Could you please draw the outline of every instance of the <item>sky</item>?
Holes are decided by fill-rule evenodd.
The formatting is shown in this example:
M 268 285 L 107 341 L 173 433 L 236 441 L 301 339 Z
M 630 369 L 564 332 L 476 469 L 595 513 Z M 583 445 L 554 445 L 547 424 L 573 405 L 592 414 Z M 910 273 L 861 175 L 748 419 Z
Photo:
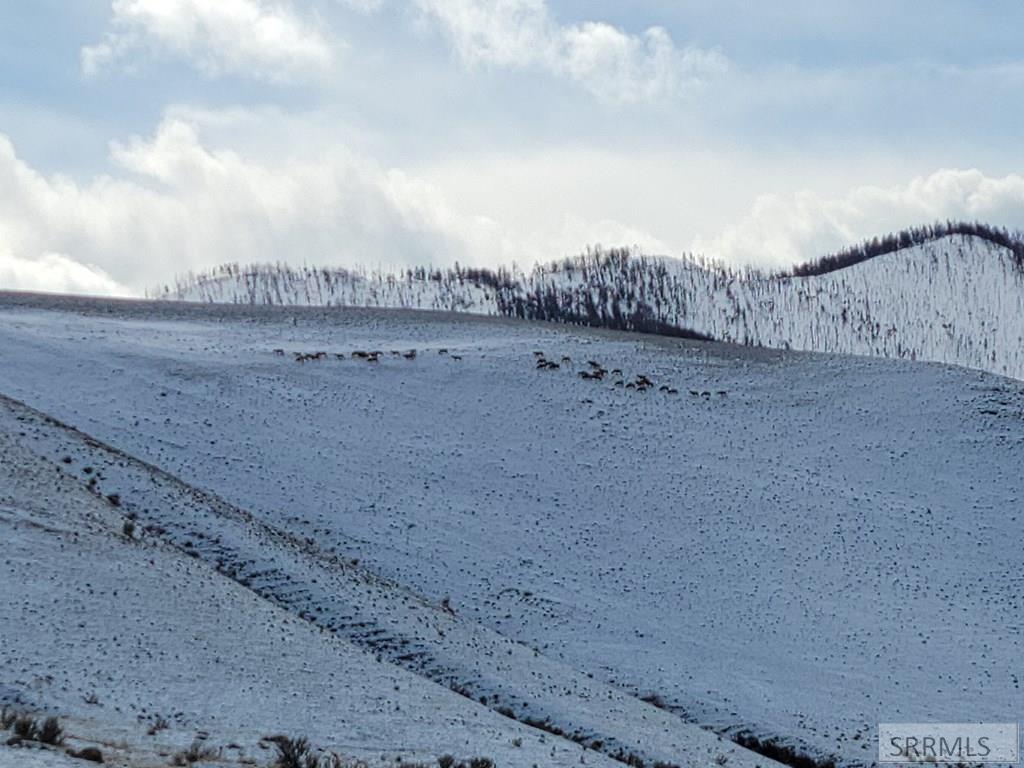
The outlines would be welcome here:
M 531 265 L 582 251 L 589 246 L 634 246 L 663 256 L 696 253 L 736 265 L 783 267 L 906 226 L 955 217 L 1024 229 L 1024 55 L 1019 44 L 1024 8 L 1018 0 L 834 1 L 558 0 L 7 0 L 0 2 L 0 288 L 140 296 L 185 274 L 232 261 L 392 269 L 413 265 Z

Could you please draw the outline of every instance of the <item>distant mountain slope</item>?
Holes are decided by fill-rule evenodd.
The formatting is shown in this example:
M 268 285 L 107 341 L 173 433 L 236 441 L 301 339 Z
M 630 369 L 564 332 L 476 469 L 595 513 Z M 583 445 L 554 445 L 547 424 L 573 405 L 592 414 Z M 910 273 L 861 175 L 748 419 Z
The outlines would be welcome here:
M 611 309 L 621 315 L 650 310 L 657 322 L 692 330 L 720 340 L 767 347 L 926 360 L 957 364 L 1024 379 L 1024 275 L 1010 250 L 975 236 L 953 235 L 871 259 L 848 268 L 809 277 L 733 275 L 685 262 L 647 259 L 595 280 L 560 269 L 547 275 L 533 290 L 541 296 L 557 295 L 557 305 L 579 315 L 603 310 L 609 282 L 615 287 L 609 292 L 621 297 Z
M 1024 240 L 984 225 L 950 224 L 911 230 L 873 241 L 781 274 L 732 270 L 698 260 L 651 257 L 623 250 L 593 252 L 533 269 L 529 274 L 504 270 L 410 270 L 397 275 L 282 266 L 222 267 L 202 275 L 190 275 L 156 293 L 161 298 L 209 302 L 291 305 L 337 305 L 436 309 L 539 319 L 718 340 L 777 348 L 926 360 L 957 364 L 1024 379 Z

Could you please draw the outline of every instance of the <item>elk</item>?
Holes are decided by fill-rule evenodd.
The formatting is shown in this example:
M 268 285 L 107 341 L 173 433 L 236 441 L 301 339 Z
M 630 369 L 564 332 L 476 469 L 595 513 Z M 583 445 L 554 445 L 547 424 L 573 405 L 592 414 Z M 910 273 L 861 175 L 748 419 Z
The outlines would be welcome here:
M 369 356 L 369 352 L 358 350 L 351 353 L 351 357 L 355 359 L 367 359 Z
M 441 348 L 437 351 L 439 355 L 448 355 L 450 351 L 446 348 Z
M 278 348 L 277 348 L 273 350 L 273 353 L 278 356 L 283 356 L 286 354 L 285 353 L 284 349 Z
M 460 355 L 452 355 L 450 356 L 452 360 L 459 361 L 463 360 L 463 357 Z
M 412 360 L 416 358 L 417 354 L 416 350 L 411 350 L 403 354 L 404 359 Z

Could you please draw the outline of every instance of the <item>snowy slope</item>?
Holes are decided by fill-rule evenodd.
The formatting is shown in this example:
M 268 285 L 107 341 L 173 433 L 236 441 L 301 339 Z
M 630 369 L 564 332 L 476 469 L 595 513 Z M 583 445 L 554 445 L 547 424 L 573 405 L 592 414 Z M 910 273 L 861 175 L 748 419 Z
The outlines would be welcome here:
M 301 538 L 271 526 L 156 468 L 8 399 L 0 399 L 0 464 L 11 469 L 0 482 L 0 521 L 8 547 L 5 600 L 0 606 L 4 643 L 0 651 L 0 670 L 19 670 L 16 677 L 0 676 L 0 697 L 28 710 L 58 713 L 72 724 L 76 744 L 94 743 L 136 766 L 172 754 L 203 732 L 210 744 L 226 746 L 228 759 L 269 758 L 262 737 L 274 733 L 306 734 L 328 750 L 378 763 L 394 762 L 397 756 L 432 760 L 441 754 L 488 755 L 502 765 L 611 765 L 615 755 L 710 766 L 723 759 L 741 768 L 768 768 L 771 762 L 535 651 L 464 619 Z M 172 719 L 172 729 L 154 740 L 144 734 L 158 713 Z M 131 541 L 122 532 L 127 515 L 137 522 Z M 572 734 L 577 743 L 546 732 L 556 728 Z M 543 725 L 531 729 L 515 720 Z
M 497 290 L 480 281 L 455 279 L 450 273 L 407 272 L 397 276 L 388 273 L 302 267 L 298 268 L 282 265 L 245 268 L 227 264 L 206 274 L 185 276 L 176 286 L 157 291 L 159 298 L 210 303 L 251 304 L 286 306 L 347 306 L 462 311 L 483 314 L 497 314 Z
M 999 720 L 1024 710 L 1020 673 L 1024 579 L 1020 571 L 1024 388 L 1017 382 L 945 366 L 767 351 L 508 321 L 423 313 L 11 299 L 0 313 L 0 390 L 174 475 L 168 489 L 195 486 L 221 497 L 188 507 L 107 457 L 105 490 L 223 541 L 190 538 L 201 560 L 228 565 L 258 590 L 284 583 L 283 606 L 329 622 L 349 643 L 366 643 L 344 615 L 383 631 L 385 659 L 449 685 L 455 683 L 522 718 L 548 718 L 564 730 L 663 746 L 667 760 L 698 742 L 664 711 L 638 705 L 622 691 L 657 697 L 673 712 L 712 728 L 775 736 L 851 765 L 871 762 L 877 721 Z M 241 567 L 269 546 L 246 519 L 199 511 L 226 503 L 299 541 L 312 539 L 321 555 L 360 561 L 375 576 L 362 592 L 348 570 L 321 572 L 321 558 L 275 556 L 267 585 Z M 639 392 L 576 376 L 590 359 L 680 390 Z M 426 596 L 421 622 L 387 585 L 393 582 Z M 56 430 L 36 450 L 54 460 L 69 451 L 68 433 Z M 535 370 L 533 351 L 574 361 L 553 372 Z M 329 359 L 297 365 L 290 352 L 327 351 Z M 377 365 L 349 358 L 359 348 L 386 352 Z M 448 596 L 458 621 L 435 609 Z M 32 303 L 63 307 L 62 313 L 18 306 Z M 412 348 L 419 352 L 411 361 L 387 352 Z M 164 524 L 179 547 L 184 533 Z
M 517 704 L 519 719 L 555 723 L 587 744 L 600 741 L 605 752 L 657 759 L 685 756 L 689 762 L 711 766 L 720 755 L 740 766 L 765 765 L 765 760 L 650 705 L 613 690 L 494 633 L 460 621 L 437 606 L 317 548 L 310 539 L 298 540 L 160 471 L 9 401 L 0 415 L 9 432 L 29 430 L 28 444 L 86 482 L 99 478 L 93 489 L 101 497 L 116 492 L 119 500 L 111 531 L 116 531 L 127 513 L 136 516 L 142 540 L 169 543 L 290 614 L 267 620 L 263 631 L 275 636 L 296 617 L 372 652 L 377 664 L 388 660 L 470 696 L 470 701 L 445 692 L 469 712 L 478 707 L 471 702 L 484 695 L 493 709 Z M 330 708 L 330 723 L 337 723 L 336 686 L 361 684 L 377 708 L 355 699 L 348 703 L 365 714 L 354 726 L 370 743 L 343 745 L 365 760 L 385 749 L 414 751 L 427 758 L 455 750 L 444 746 L 453 741 L 465 751 L 488 747 L 507 763 L 526 763 L 538 757 L 514 742 L 532 739 L 546 764 L 576 764 L 583 750 L 578 745 L 505 722 L 487 710 L 493 744 L 484 737 L 468 738 L 480 724 L 446 714 L 441 723 L 433 722 L 403 700 L 390 701 L 391 691 L 411 686 L 377 676 L 363 682 L 349 661 L 342 677 L 332 674 L 331 660 L 304 649 L 298 654 L 304 663 L 298 671 L 276 661 L 277 649 L 240 650 L 261 669 L 271 668 L 277 677 L 245 691 L 270 705 L 246 715 L 248 723 L 273 723 L 286 681 L 297 675 L 310 677 L 315 690 L 300 694 Z M 238 692 L 224 685 L 252 672 L 229 661 L 236 634 L 252 628 L 225 625 L 224 606 L 242 602 L 243 615 L 250 616 L 249 601 L 200 590 L 186 577 L 184 589 L 195 602 L 178 603 L 159 626 L 143 611 L 123 633 L 135 642 L 135 657 L 144 648 L 150 663 L 142 666 L 152 682 L 168 672 L 162 660 L 153 660 L 151 632 L 167 638 L 172 624 L 184 620 L 196 628 L 198 641 L 212 624 L 221 627 L 226 645 L 202 646 L 225 678 L 211 681 L 188 678 L 189 689 L 165 700 L 239 713 Z M 97 546 L 73 582 L 93 588 L 89 565 L 103 550 Z M 181 575 L 157 576 L 153 586 L 178 593 Z M 197 655 L 186 637 L 184 647 L 172 641 L 167 656 Z M 155 590 L 132 598 L 147 606 L 167 603 Z M 299 709 L 288 722 L 293 732 L 309 724 L 308 713 Z M 422 702 L 427 711 L 444 710 L 436 690 Z M 44 664 L 53 664 L 54 650 L 30 646 Z M 113 582 L 137 583 L 118 563 Z M 60 578 L 69 575 L 63 559 L 54 566 Z M 107 632 L 111 622 L 103 610 L 97 612 Z M 288 630 L 281 633 L 290 647 L 297 643 Z M 131 697 L 118 690 L 121 706 Z M 49 638 L 67 633 L 45 629 Z M 412 685 L 412 696 L 421 695 L 420 686 Z M 134 683 L 147 685 L 145 676 Z
M 728 276 L 684 262 L 664 260 L 666 276 L 662 284 L 652 280 L 646 287 L 645 303 L 657 307 L 657 317 L 670 325 L 687 328 L 720 340 L 778 348 L 952 363 L 1024 379 L 1024 272 L 1007 249 L 976 237 L 954 235 L 882 256 L 831 273 L 808 277 Z M 536 291 L 546 286 L 578 292 L 583 281 L 555 272 Z M 580 297 L 574 296 L 569 304 L 581 305 Z
M 265 736 L 306 734 L 319 747 L 353 759 L 393 765 L 397 758 L 432 760 L 443 754 L 492 757 L 501 765 L 532 764 L 579 765 L 580 746 L 523 726 L 423 678 L 400 669 L 264 599 L 162 537 L 138 528 L 130 540 L 122 533 L 127 511 L 86 490 L 82 469 L 92 467 L 91 478 L 105 472 L 102 462 L 81 463 L 89 452 L 84 444 L 63 443 L 69 464 L 36 454 L 42 444 L 53 448 L 54 425 L 9 401 L 0 402 L 0 461 L 5 471 L 0 487 L 0 533 L 4 542 L 3 585 L 0 595 L 0 699 L 22 711 L 58 714 L 70 735 L 70 747 L 100 746 L 108 764 L 164 765 L 198 736 L 226 762 L 269 762 L 275 754 Z M 0 766 L 63 765 L 61 756 L 0 745 Z M 615 762 L 592 753 L 587 764 L 609 766 Z M 167 731 L 146 732 L 161 717 L 167 721 Z M 68 471 L 54 474 L 54 463 Z
M 532 273 L 503 275 L 499 283 L 460 273 L 388 276 L 325 270 L 274 268 L 230 269 L 187 280 L 161 296 L 192 301 L 289 305 L 332 305 L 445 309 L 487 314 L 582 320 L 595 325 L 614 326 L 638 313 L 651 320 L 726 341 L 777 348 L 947 362 L 1024 379 L 1024 274 L 1008 249 L 977 236 L 955 234 L 874 258 L 851 267 L 814 277 L 772 277 L 761 274 L 735 274 L 690 261 L 635 256 L 625 264 L 586 257 L 536 269 Z

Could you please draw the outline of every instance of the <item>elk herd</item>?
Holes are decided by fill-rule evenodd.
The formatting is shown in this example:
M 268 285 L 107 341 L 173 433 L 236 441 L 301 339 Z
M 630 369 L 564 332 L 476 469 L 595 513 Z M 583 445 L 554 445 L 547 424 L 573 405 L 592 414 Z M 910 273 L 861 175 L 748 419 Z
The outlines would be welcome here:
M 666 382 L 659 385 L 646 374 L 639 373 L 632 379 L 627 381 L 621 368 L 607 369 L 600 361 L 588 360 L 583 368 L 577 372 L 578 377 L 583 380 L 600 381 L 610 380 L 614 387 L 642 393 L 655 388 L 664 395 L 677 396 L 680 390 Z M 557 360 L 548 358 L 544 352 L 540 350 L 533 352 L 536 370 L 574 370 L 574 363 L 571 357 L 564 355 Z M 332 356 L 338 360 L 346 360 L 345 353 L 334 353 L 330 356 L 325 350 L 313 352 L 292 352 L 293 359 L 300 364 L 325 360 Z M 356 350 L 349 353 L 348 359 L 377 364 L 386 353 L 379 351 Z M 709 399 L 713 396 L 723 398 L 728 396 L 728 391 L 688 390 L 691 396 Z M 410 361 L 415 360 L 419 353 L 415 348 L 406 351 L 392 350 L 388 353 L 391 358 L 403 358 Z M 438 348 L 437 354 L 458 362 L 463 359 L 461 355 L 453 354 L 446 348 Z M 286 356 L 286 351 L 280 347 L 272 351 L 277 356 Z
M 379 363 L 385 353 L 378 350 L 372 351 L 356 350 L 349 353 L 349 359 L 363 361 L 370 363 Z M 293 359 L 300 364 L 325 360 L 330 356 L 324 351 L 316 351 L 314 352 L 292 352 Z M 410 361 L 416 359 L 418 354 L 416 348 L 405 351 L 395 350 L 390 351 L 390 356 L 396 358 L 400 357 Z M 446 348 L 438 349 L 438 354 L 446 356 L 455 361 L 462 361 L 462 356 L 450 353 Z M 281 348 L 277 348 L 272 351 L 277 356 L 286 356 L 286 351 Z M 345 360 L 347 356 L 343 353 L 334 353 L 333 357 L 338 360 Z
M 583 380 L 602 381 L 609 377 L 615 387 L 638 392 L 645 392 L 655 387 L 655 382 L 645 374 L 637 374 L 634 379 L 627 381 L 621 368 L 608 369 L 598 361 L 588 360 L 585 367 L 576 374 Z M 539 350 L 533 352 L 536 370 L 558 370 L 564 368 L 572 369 L 574 363 L 570 357 L 562 356 L 559 363 L 548 358 L 544 352 Z M 666 382 L 657 387 L 659 392 L 674 396 L 679 394 L 679 390 Z M 708 399 L 712 397 L 712 391 L 689 390 L 691 396 Z M 720 390 L 715 393 L 718 397 L 727 397 L 727 391 Z

